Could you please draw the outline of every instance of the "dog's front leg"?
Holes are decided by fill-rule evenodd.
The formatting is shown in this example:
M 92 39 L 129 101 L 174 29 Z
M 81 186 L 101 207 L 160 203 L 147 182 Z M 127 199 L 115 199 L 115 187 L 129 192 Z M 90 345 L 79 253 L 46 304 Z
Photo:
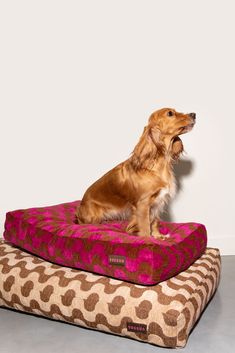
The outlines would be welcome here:
M 138 229 L 138 235 L 145 236 L 150 236 L 151 233 L 150 228 L 150 204 L 149 200 L 142 200 L 137 203 L 136 212 L 136 217 Z
M 138 227 L 137 222 L 136 215 L 137 214 L 133 213 L 131 218 L 126 228 L 126 232 L 130 233 L 131 234 L 138 234 Z
M 156 220 L 153 220 L 152 224 L 151 222 L 151 234 L 154 238 L 158 239 L 162 239 L 165 237 L 160 233 L 159 228 L 159 222 L 156 218 Z

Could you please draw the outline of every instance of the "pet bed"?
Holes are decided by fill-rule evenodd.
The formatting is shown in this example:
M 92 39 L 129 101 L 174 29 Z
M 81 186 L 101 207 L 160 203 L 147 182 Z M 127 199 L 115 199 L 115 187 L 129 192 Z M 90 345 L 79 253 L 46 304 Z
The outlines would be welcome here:
M 53 264 L 23 251 L 3 241 L 0 241 L 0 306 L 6 307 L 71 323 L 93 329 L 107 332 L 166 347 L 184 347 L 189 334 L 218 285 L 220 274 L 220 257 L 218 249 L 208 248 L 200 258 L 185 271 L 170 279 L 153 286 L 142 286 L 98 275 Z
M 4 238 L 15 245 L 45 259 L 61 265 L 80 269 L 144 285 L 151 285 L 167 279 L 186 269 L 198 258 L 202 255 L 205 250 L 207 241 L 206 229 L 202 224 L 194 223 L 161 223 L 161 230 L 164 234 L 169 233 L 169 237 L 163 240 L 132 235 L 124 232 L 128 222 L 117 222 L 79 225 L 75 223 L 75 211 L 80 201 L 68 203 L 47 207 L 33 208 L 8 212 L 6 216 Z

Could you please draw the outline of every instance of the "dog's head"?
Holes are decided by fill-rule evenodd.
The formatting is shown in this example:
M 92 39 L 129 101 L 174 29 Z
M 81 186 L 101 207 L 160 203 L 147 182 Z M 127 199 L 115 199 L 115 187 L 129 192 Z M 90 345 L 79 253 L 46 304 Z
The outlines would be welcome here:
M 152 114 L 149 119 L 149 127 L 152 128 L 155 133 L 160 135 L 167 136 L 173 139 L 175 137 L 182 134 L 191 131 L 196 121 L 196 113 L 191 113 L 185 114 L 177 112 L 173 109 L 169 108 L 164 108 L 157 111 Z
M 179 136 L 180 135 L 191 131 L 196 121 L 196 113 L 191 113 L 185 114 L 177 112 L 171 108 L 164 108 L 155 112 L 150 116 L 149 121 L 148 127 L 153 141 L 157 147 L 164 145 L 164 140 L 166 139 L 171 142 L 169 146 L 170 148 L 168 151 L 171 156 L 173 160 L 178 160 L 180 156 L 184 149 L 183 144 Z
M 164 108 L 151 114 L 148 124 L 144 129 L 144 131 L 138 143 L 135 147 L 131 159 L 131 163 L 136 170 L 143 168 L 148 168 L 157 160 L 159 156 L 168 156 L 172 160 L 178 160 L 184 149 L 183 144 L 179 136 L 184 133 L 189 132 L 194 126 L 196 119 L 196 114 L 194 113 L 185 114 L 177 112 L 173 109 L 169 108 Z

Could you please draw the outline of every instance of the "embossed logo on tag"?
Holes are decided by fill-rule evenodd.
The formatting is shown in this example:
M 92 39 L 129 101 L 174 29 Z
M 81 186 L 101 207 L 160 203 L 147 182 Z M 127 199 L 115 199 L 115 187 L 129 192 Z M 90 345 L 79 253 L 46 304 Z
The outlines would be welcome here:
M 125 262 L 126 258 L 124 256 L 116 255 L 109 255 L 109 264 L 121 266 L 125 266 Z
M 130 322 L 128 322 L 127 325 L 127 330 L 133 332 L 145 333 L 146 335 L 147 331 L 147 325 L 138 323 Z

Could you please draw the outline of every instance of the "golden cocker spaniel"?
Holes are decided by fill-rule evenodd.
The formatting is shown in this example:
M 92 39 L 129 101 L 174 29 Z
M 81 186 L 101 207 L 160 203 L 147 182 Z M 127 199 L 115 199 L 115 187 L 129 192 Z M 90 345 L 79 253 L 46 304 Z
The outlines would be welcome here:
M 143 236 L 152 236 L 156 238 L 163 238 L 159 231 L 159 224 L 160 214 L 167 200 L 175 194 L 175 180 L 173 172 L 173 162 L 178 159 L 183 150 L 183 145 L 179 135 L 188 132 L 193 128 L 196 118 L 196 113 L 185 114 L 177 112 L 173 109 L 169 108 L 165 108 L 155 112 L 151 115 L 140 139 L 138 143 L 135 147 L 130 158 L 115 167 L 104 175 L 88 188 L 83 197 L 81 203 L 76 212 L 77 220 L 78 224 L 89 223 L 101 223 L 102 221 L 117 220 L 128 220 L 126 231 L 132 234 L 137 234 Z

